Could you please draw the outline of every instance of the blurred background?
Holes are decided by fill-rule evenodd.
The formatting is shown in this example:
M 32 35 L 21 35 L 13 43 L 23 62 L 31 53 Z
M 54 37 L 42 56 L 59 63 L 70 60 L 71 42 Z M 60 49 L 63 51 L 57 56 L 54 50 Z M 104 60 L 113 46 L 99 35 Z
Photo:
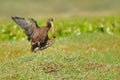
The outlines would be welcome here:
M 58 37 L 60 37 L 72 35 L 74 34 L 79 35 L 83 33 L 106 32 L 104 33 L 115 34 L 120 35 L 120 15 L 119 17 L 120 11 L 120 4 L 119 6 L 120 0 L 0 0 L 0 37 L 1 35 L 0 41 L 9 40 L 13 40 L 22 39 L 26 40 L 25 34 L 24 34 L 22 29 L 19 28 L 17 24 L 16 24 L 11 20 L 11 16 L 20 16 L 30 18 L 28 17 L 33 18 L 37 21 L 40 26 L 46 24 L 46 19 L 47 21 L 48 17 L 52 17 L 56 20 L 54 20 L 55 28 L 55 34 L 48 34 L 51 36 L 55 35 Z
M 38 17 L 55 16 L 59 16 L 63 17 L 68 16 L 74 16 L 78 15 L 85 16 L 102 15 L 108 16 L 106 15 L 112 15 L 120 12 L 120 4 L 119 6 L 120 0 L 0 0 L 0 17 L 8 17 L 16 15 L 23 16 L 31 16 Z

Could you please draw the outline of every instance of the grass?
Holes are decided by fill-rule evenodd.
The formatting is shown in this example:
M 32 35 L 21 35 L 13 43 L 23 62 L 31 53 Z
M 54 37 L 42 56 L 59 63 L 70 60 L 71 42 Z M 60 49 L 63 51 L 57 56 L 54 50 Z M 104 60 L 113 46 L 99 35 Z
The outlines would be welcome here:
M 54 21 L 55 32 L 54 33 L 50 32 L 49 35 L 50 36 L 56 35 L 58 37 L 65 37 L 71 35 L 79 35 L 85 33 L 95 33 L 99 32 L 106 33 L 113 35 L 120 35 L 120 16 L 110 16 L 104 17 L 106 16 L 97 17 L 93 16 L 95 17 L 87 17 L 73 16 L 75 17 L 63 18 L 56 18 L 55 16 Z M 14 41 L 12 40 L 26 39 L 25 36 L 24 32 L 23 31 L 16 23 L 11 20 L 11 17 L 8 18 L 10 19 L 1 21 L 0 22 L 1 27 L 0 32 L 0 37 L 1 35 L 0 41 L 7 41 L 9 40 Z M 40 26 L 45 25 L 46 25 L 46 21 L 47 19 L 48 18 L 44 19 L 35 18 L 35 19 L 38 23 Z
M 34 0 L 29 1 L 27 0 L 21 0 L 17 1 L 13 0 L 4 1 L 6 0 L 1 0 L 0 5 L 0 10 L 1 14 L 0 19 L 0 72 L 0 80 L 120 80 L 120 42 L 120 14 L 119 16 L 120 9 L 119 0 L 99 0 L 101 1 L 91 0 L 62 0 L 58 1 L 54 0 L 44 0 L 46 1 L 38 0 L 34 1 Z M 30 43 L 26 39 L 22 29 L 11 20 L 10 16 L 20 16 L 33 17 L 37 21 L 39 25 L 44 25 L 46 20 L 50 14 L 53 18 L 54 16 L 55 34 L 49 34 L 49 36 L 57 35 L 56 42 L 50 47 L 44 51 L 40 51 L 36 53 L 32 53 L 30 50 Z
M 117 36 L 110 35 L 103 33 L 105 34 L 99 33 L 92 33 L 90 34 L 73 35 L 66 37 L 57 39 L 55 43 L 52 46 L 45 50 L 41 52 L 34 53 L 30 52 L 30 45 L 28 41 L 27 43 L 27 40 L 20 41 L 22 40 L 7 42 L 0 42 L 0 55 L 1 53 L 0 59 L 1 63 L 0 64 L 0 79 L 3 80 L 119 80 L 120 78 L 120 48 L 119 44 L 120 38 Z

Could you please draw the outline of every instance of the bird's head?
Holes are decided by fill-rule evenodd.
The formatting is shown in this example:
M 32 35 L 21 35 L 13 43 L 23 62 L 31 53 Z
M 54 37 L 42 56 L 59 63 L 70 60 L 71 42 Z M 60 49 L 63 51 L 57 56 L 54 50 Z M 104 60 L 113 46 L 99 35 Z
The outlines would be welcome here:
M 47 21 L 47 27 L 51 28 L 52 26 L 52 32 L 54 32 L 54 29 L 53 18 L 49 18 Z

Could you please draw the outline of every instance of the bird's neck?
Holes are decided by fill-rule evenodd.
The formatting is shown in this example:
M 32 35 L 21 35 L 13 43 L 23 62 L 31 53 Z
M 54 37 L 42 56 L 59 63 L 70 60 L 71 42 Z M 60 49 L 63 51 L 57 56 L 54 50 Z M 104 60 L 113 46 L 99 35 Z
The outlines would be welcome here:
M 49 31 L 49 30 L 52 26 L 52 25 L 49 21 L 47 24 L 47 31 Z

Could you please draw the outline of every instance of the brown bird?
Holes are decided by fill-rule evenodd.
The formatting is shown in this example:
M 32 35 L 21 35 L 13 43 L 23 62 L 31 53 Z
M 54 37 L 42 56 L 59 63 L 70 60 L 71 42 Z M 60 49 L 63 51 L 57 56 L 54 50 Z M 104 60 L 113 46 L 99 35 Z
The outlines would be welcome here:
M 47 21 L 46 26 L 39 26 L 35 20 L 31 18 L 29 20 L 28 18 L 16 17 L 16 16 L 11 18 L 22 28 L 22 30 L 23 28 L 25 33 L 27 36 L 27 38 L 30 42 L 31 40 L 31 51 L 43 50 L 44 49 L 50 46 L 54 43 L 55 39 L 55 36 L 51 38 L 48 37 L 48 32 L 52 26 L 52 30 L 54 31 L 53 24 L 53 18 L 49 18 Z

